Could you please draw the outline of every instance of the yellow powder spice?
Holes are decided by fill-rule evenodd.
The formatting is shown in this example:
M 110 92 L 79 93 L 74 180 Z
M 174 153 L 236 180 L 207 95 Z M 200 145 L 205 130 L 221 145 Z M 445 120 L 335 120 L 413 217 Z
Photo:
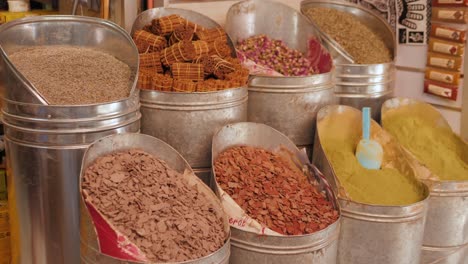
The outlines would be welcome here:
M 422 103 L 416 103 L 400 107 L 396 110 L 390 110 L 383 120 L 383 124 L 384 128 L 397 138 L 403 146 L 407 149 L 422 163 L 426 166 L 441 180 L 445 181 L 458 180 L 468 180 L 468 144 L 455 134 L 450 127 L 446 125 L 438 111 L 429 105 Z
M 377 205 L 408 205 L 423 200 L 427 194 L 422 184 L 417 181 L 407 164 L 398 164 L 403 162 L 399 156 L 397 151 L 391 146 L 387 144 L 382 144 L 384 149 L 384 157 L 382 169 L 378 170 L 369 170 L 362 167 L 355 156 L 355 151 L 358 143 L 361 138 L 361 126 L 360 111 L 356 113 L 347 113 L 335 114 L 323 120 L 319 124 L 320 141 L 341 185 L 345 190 L 350 199 L 356 202 Z M 378 138 L 380 133 L 384 133 L 378 125 L 373 124 L 372 129 L 372 138 L 379 141 Z

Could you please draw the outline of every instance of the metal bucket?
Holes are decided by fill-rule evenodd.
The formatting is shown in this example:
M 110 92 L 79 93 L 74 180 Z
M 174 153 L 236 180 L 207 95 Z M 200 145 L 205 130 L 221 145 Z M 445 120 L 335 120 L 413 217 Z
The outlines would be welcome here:
M 8 58 L 8 55 L 22 48 L 27 47 L 45 45 L 70 45 L 84 47 L 91 47 L 105 52 L 115 57 L 130 66 L 134 82 L 129 83 L 129 91 L 135 88 L 138 65 L 138 56 L 135 57 L 136 48 L 130 36 L 121 28 L 117 25 L 107 20 L 88 17 L 66 16 L 37 16 L 13 21 L 0 26 L 0 75 L 1 73 L 0 84 L 1 93 L 4 98 L 14 101 L 37 104 L 48 104 L 46 99 L 41 96 L 36 89 L 14 66 Z
M 91 143 L 100 138 L 112 134 L 126 132 L 138 132 L 140 127 L 139 96 L 137 89 L 128 98 L 114 102 L 101 104 L 68 106 L 46 105 L 31 102 L 32 95 L 17 93 L 17 89 L 34 90 L 22 76 L 8 61 L 7 55 L 14 49 L 25 44 L 29 46 L 37 45 L 68 44 L 98 48 L 112 54 L 122 52 L 122 56 L 115 56 L 130 65 L 135 77 L 138 67 L 138 56 L 136 48 L 127 33 L 115 24 L 103 20 L 84 17 L 65 16 L 61 17 L 35 17 L 15 21 L 0 27 L 0 40 L 2 57 L 8 76 L 4 83 L 6 91 L 2 111 L 5 130 L 9 191 L 9 201 L 11 216 L 12 249 L 13 263 L 79 263 L 79 213 L 78 186 L 79 172 L 84 151 Z
M 283 133 L 297 145 L 312 145 L 315 131 L 315 120 L 318 110 L 325 105 L 336 103 L 334 92 L 333 72 L 303 77 L 269 77 L 252 75 L 249 82 L 248 121 L 267 124 Z M 290 47 L 305 53 L 307 52 L 307 39 L 318 35 L 304 16 L 289 6 L 276 2 L 257 0 L 247 0 L 235 4 L 228 10 L 225 28 L 234 43 L 246 38 L 260 34 L 265 34 L 274 39 L 281 39 Z
M 96 158 L 116 151 L 137 148 L 162 159 L 172 168 L 181 173 L 187 170 L 193 172 L 190 166 L 184 158 L 173 148 L 161 140 L 147 135 L 130 133 L 113 135 L 101 139 L 93 143 L 87 150 L 84 155 L 81 170 L 80 182 L 86 168 L 92 164 Z M 93 222 L 83 197 L 80 194 L 80 209 L 81 213 L 80 230 L 81 252 L 81 263 L 90 264 L 117 264 L 142 263 L 112 257 L 101 252 L 99 242 Z M 185 264 L 228 264 L 230 252 L 229 227 L 226 216 L 224 218 L 226 237 L 225 243 L 220 249 L 205 257 L 194 260 L 181 262 Z M 208 187 L 203 184 L 197 184 L 198 188 L 214 201 L 217 206 L 215 210 L 222 211 L 222 207 L 216 196 Z M 193 181 L 196 183 L 199 179 L 194 177 Z
M 379 263 L 384 264 L 404 263 L 409 264 L 420 264 L 421 247 L 428 204 L 427 197 L 420 202 L 404 206 L 384 206 L 365 204 L 351 201 L 340 195 L 338 199 L 342 213 L 342 223 L 338 251 L 338 263 L 343 264 Z M 320 142 L 321 134 L 327 134 L 321 126 L 321 121 L 332 114 L 347 112 L 359 116 L 361 115 L 360 111 L 348 106 L 336 105 L 326 107 L 320 110 L 317 117 L 317 131 L 315 139 L 313 158 L 313 163 L 322 171 L 335 192 L 342 188 Z M 391 151 L 399 154 L 397 147 Z M 428 196 L 429 191 L 424 187 Z
M 299 236 L 269 236 L 243 231 L 231 225 L 231 254 L 230 263 L 235 264 L 262 264 L 275 263 L 279 264 L 302 263 L 336 263 L 339 230 L 340 228 L 340 218 L 336 222 L 321 231 L 311 234 Z M 276 150 L 280 146 L 284 147 L 288 150 L 304 165 L 310 164 L 307 157 L 303 151 L 298 150 L 296 146 L 287 137 L 276 130 L 266 125 L 262 124 L 244 122 L 225 126 L 214 135 L 212 150 L 213 154 L 212 163 L 214 164 L 217 156 L 225 150 L 232 147 L 242 145 L 246 145 L 263 148 L 272 151 Z M 332 191 L 328 188 L 328 184 L 322 176 L 318 172 L 313 174 L 319 184 L 318 188 L 326 193 L 329 200 L 333 202 L 337 210 L 339 210 L 335 197 Z M 217 178 L 213 170 L 214 179 Z
M 423 257 L 432 261 L 436 259 L 443 258 L 448 259 L 442 263 L 453 264 L 464 264 L 468 257 L 467 249 L 468 245 L 468 181 L 430 181 L 431 190 L 429 202 L 429 207 L 423 243 Z M 382 107 L 382 121 L 390 113 L 398 110 L 398 108 L 409 104 L 424 103 L 413 99 L 407 98 L 395 98 L 386 101 Z M 441 114 L 438 119 L 434 120 L 434 124 L 443 127 L 451 127 Z M 467 258 L 458 257 L 456 256 L 464 256 Z
M 341 46 L 325 33 L 313 22 L 313 18 L 308 17 L 312 25 L 320 34 L 324 41 L 324 45 L 335 55 L 334 60 L 336 64 L 336 86 L 335 93 L 339 100 L 340 104 L 347 105 L 360 109 L 364 106 L 371 107 L 371 112 L 372 118 L 378 121 L 380 120 L 380 108 L 384 101 L 392 97 L 396 75 L 396 70 L 394 61 L 388 63 L 376 64 L 353 64 L 354 62 L 346 51 L 341 48 Z M 388 23 L 379 16 L 359 5 L 343 1 L 329 0 L 305 0 L 301 2 L 301 11 L 304 15 L 309 8 L 319 7 L 330 8 L 353 14 L 361 22 L 367 26 L 383 39 L 389 50 L 393 52 L 393 58 L 396 58 L 396 51 L 397 47 L 394 33 Z
M 247 120 L 247 104 L 248 94 L 246 88 L 234 88 L 220 91 L 196 93 L 165 92 L 148 90 L 141 90 L 142 133 L 159 138 L 174 147 L 189 163 L 193 168 L 209 168 L 211 164 L 211 151 L 210 151 L 212 136 L 218 129 L 227 124 Z M 208 28 L 219 27 L 217 23 L 205 16 L 189 10 L 170 8 L 156 8 L 145 11 L 138 16 L 133 26 L 132 32 L 142 28 L 146 24 L 150 23 L 152 19 L 173 14 L 178 14 L 187 19 Z

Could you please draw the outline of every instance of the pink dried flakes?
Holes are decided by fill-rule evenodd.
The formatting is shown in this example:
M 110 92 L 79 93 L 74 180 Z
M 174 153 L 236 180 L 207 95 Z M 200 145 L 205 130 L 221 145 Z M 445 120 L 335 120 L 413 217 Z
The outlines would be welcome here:
M 209 255 L 223 246 L 226 238 L 222 216 L 217 213 L 209 199 L 194 186 L 190 186 L 181 174 L 171 168 L 163 161 L 141 150 L 130 150 L 113 153 L 99 158 L 87 168 L 82 180 L 83 193 L 119 232 L 126 235 L 130 241 L 137 245 L 151 262 L 180 262 L 197 259 Z

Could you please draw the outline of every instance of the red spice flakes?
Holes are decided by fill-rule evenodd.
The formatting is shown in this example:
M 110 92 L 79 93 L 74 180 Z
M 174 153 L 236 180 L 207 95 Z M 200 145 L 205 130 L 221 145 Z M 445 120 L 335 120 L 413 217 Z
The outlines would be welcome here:
M 217 157 L 214 166 L 217 181 L 222 189 L 231 196 L 238 205 L 251 217 L 274 231 L 286 235 L 300 235 L 309 234 L 323 229 L 338 220 L 338 213 L 333 207 L 332 203 L 326 199 L 325 195 L 317 190 L 302 171 L 282 157 L 264 149 L 247 146 L 240 146 L 226 150 Z

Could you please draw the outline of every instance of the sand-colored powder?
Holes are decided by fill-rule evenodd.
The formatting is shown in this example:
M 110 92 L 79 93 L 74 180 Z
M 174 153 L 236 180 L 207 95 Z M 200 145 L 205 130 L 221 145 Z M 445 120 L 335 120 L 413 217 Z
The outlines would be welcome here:
M 431 170 L 439 179 L 444 181 L 455 180 L 468 180 L 468 144 L 459 137 L 443 122 L 441 122 L 441 116 L 437 110 L 426 104 L 421 103 L 417 103 L 400 107 L 396 110 L 390 110 L 383 120 L 383 124 L 384 128 L 397 138 L 402 145 L 414 155 L 417 159 Z
M 426 196 L 426 192 L 422 184 L 417 181 L 410 167 L 405 162 L 398 153 L 398 149 L 391 145 L 392 143 L 382 141 L 380 137 L 383 132 L 381 128 L 376 124 L 372 124 L 372 138 L 379 141 L 383 145 L 384 151 L 384 155 L 382 169 L 378 170 L 368 170 L 361 166 L 355 156 L 355 151 L 358 143 L 361 138 L 361 121 L 359 112 L 351 113 L 335 113 L 326 118 L 319 123 L 320 140 L 326 155 L 332 166 L 341 185 L 344 189 L 351 200 L 362 203 L 378 205 L 407 205 L 423 200 Z

